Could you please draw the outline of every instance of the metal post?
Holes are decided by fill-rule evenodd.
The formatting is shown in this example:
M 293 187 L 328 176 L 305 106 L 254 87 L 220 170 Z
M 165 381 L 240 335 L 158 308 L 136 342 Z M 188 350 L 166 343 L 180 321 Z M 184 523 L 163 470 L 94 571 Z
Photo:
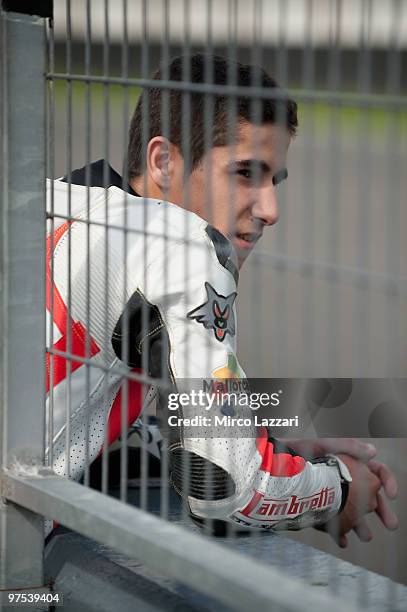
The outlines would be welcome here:
M 1 289 L 0 316 L 0 465 L 1 472 L 0 529 L 0 589 L 37 587 L 43 585 L 43 552 L 44 538 L 42 517 L 5 500 L 7 496 L 4 474 L 6 468 L 15 473 L 27 473 L 44 464 L 45 398 L 45 160 L 45 112 L 44 89 L 45 47 L 44 22 L 40 17 L 19 13 L 19 9 L 38 13 L 45 5 L 40 1 L 36 10 L 32 2 L 22 3 L 3 0 L 0 15 L 0 44 L 1 82 L 0 91 L 1 138 L 0 171 L 1 175 L 0 218 L 0 267 Z

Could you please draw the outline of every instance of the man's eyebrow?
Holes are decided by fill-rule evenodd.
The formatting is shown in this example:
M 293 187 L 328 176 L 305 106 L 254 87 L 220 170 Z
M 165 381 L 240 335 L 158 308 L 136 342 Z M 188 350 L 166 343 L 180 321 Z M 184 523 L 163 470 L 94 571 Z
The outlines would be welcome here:
M 286 167 L 275 174 L 272 179 L 273 185 L 277 185 L 288 178 L 288 171 Z
M 266 162 L 262 160 L 252 159 L 245 159 L 241 160 L 236 160 L 235 165 L 239 167 L 252 168 L 259 170 L 264 174 L 271 173 L 271 168 Z

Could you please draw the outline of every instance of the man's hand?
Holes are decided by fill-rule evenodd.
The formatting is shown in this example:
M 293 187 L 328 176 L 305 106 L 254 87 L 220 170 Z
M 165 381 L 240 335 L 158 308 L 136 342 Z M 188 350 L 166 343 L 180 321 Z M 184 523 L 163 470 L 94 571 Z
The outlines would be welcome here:
M 373 536 L 364 516 L 371 512 L 376 512 L 384 526 L 390 530 L 398 529 L 398 518 L 389 508 L 380 492 L 382 485 L 388 498 L 393 499 L 397 496 L 397 483 L 395 477 L 386 465 L 374 460 L 364 463 L 346 454 L 337 453 L 338 457 L 347 465 L 352 477 L 352 482 L 350 486 L 348 499 L 342 513 L 320 528 L 324 531 L 328 531 L 341 547 L 346 547 L 348 543 L 347 534 L 353 529 L 362 541 L 367 542 L 371 540 Z
M 357 520 L 357 513 L 359 502 L 359 495 L 366 498 L 366 490 L 363 478 L 363 473 L 367 476 L 367 480 L 373 488 L 377 487 L 377 479 L 380 483 L 374 498 L 369 501 L 372 510 L 367 509 L 364 514 L 374 511 L 387 529 L 394 530 L 398 528 L 398 519 L 389 507 L 379 489 L 383 487 L 386 498 L 395 499 L 397 495 L 397 484 L 395 476 L 386 465 L 373 459 L 377 453 L 377 449 L 373 444 L 361 442 L 355 438 L 322 438 L 320 439 L 308 439 L 282 440 L 285 444 L 306 458 L 312 459 L 330 453 L 338 455 L 349 467 L 349 463 L 352 459 L 360 460 L 353 463 L 354 474 L 350 469 L 353 480 L 350 486 L 350 491 L 346 506 L 341 514 L 324 525 L 317 527 L 317 529 L 329 532 L 339 546 L 345 548 L 348 544 L 348 538 L 346 534 L 353 529 L 361 541 L 367 542 L 371 540 L 373 536 L 365 518 L 362 513 L 356 523 L 351 525 L 352 519 Z M 346 517 L 341 525 L 341 518 L 346 512 Z M 356 502 L 356 508 L 347 505 Z M 356 469 L 357 464 L 365 467 L 361 469 Z M 376 481 L 371 479 L 372 475 L 376 477 Z

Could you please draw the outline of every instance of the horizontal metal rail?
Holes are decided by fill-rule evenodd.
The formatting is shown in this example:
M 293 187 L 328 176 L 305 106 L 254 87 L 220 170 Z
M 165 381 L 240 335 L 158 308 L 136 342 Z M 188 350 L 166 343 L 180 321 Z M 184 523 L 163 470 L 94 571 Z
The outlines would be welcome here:
M 345 277 L 359 286 L 368 287 L 373 285 L 377 288 L 396 295 L 407 293 L 407 277 L 399 275 L 393 275 L 347 266 L 342 266 L 317 260 L 305 260 L 263 250 L 256 250 L 252 255 L 249 261 L 250 265 L 271 261 L 272 265 L 278 268 L 296 269 L 305 275 L 321 275 L 331 281 L 337 281 L 339 276 Z M 57 218 L 96 227 L 143 235 L 143 230 L 114 224 L 110 224 L 103 222 L 70 215 L 46 213 L 48 219 Z M 182 241 L 186 244 L 193 244 L 197 242 L 187 238 Z M 163 237 L 163 233 L 156 233 L 152 231 L 149 236 Z
M 48 81 L 59 80 L 70 82 L 96 83 L 147 88 L 155 88 L 209 94 L 235 96 L 245 96 L 249 98 L 264 99 L 270 99 L 270 92 L 269 88 L 253 86 L 247 87 L 232 85 L 223 85 L 207 83 L 196 83 L 183 81 L 157 80 L 146 78 L 135 78 L 91 75 L 87 74 L 57 73 L 49 72 L 44 75 Z M 290 92 L 299 100 L 307 102 L 340 104 L 344 106 L 398 108 L 402 110 L 407 110 L 407 96 L 354 93 L 318 90 L 309 90 L 301 89 Z M 285 100 L 289 94 L 281 90 L 273 90 L 273 98 Z
M 169 382 L 162 378 L 153 378 L 145 374 L 139 374 L 124 367 L 118 359 L 117 361 L 117 365 L 111 366 L 107 366 L 102 363 L 95 363 L 91 357 L 87 358 L 68 351 L 62 351 L 48 346 L 45 351 L 51 355 L 62 357 L 83 364 L 91 365 L 93 367 L 111 375 L 117 375 L 122 377 L 127 380 L 138 382 L 141 384 L 151 385 L 157 388 L 169 389 Z
M 104 222 L 77 216 L 58 213 L 47 213 L 45 217 L 49 220 L 54 219 L 63 219 L 63 220 L 95 227 L 101 227 L 108 230 L 121 231 L 124 233 L 145 236 L 145 230 L 133 227 L 123 225 Z M 168 233 L 162 232 L 156 232 L 149 230 L 148 235 L 149 237 L 164 238 L 168 238 Z M 202 248 L 207 248 L 200 245 L 197 245 L 197 241 L 182 237 L 182 245 L 193 245 Z M 143 198 L 146 202 L 149 200 Z
M 301 602 L 301 611 L 343 612 L 343 602 L 325 593 L 316 592 L 311 586 L 289 577 L 275 569 L 231 551 L 201 535 L 193 533 L 150 514 L 55 474 L 49 469 L 39 467 L 33 476 L 33 466 L 27 466 L 27 476 L 20 465 L 17 473 L 5 470 L 3 477 L 3 493 L 6 499 L 57 521 L 65 526 L 131 557 L 138 558 L 147 566 L 165 574 L 237 610 L 247 611 L 255 609 L 270 610 L 271 603 L 283 612 L 298 612 L 298 602 Z M 349 612 L 357 612 L 347 601 L 346 607 Z
M 270 262 L 276 268 L 297 270 L 305 276 L 320 276 L 332 282 L 337 282 L 341 277 L 363 288 L 371 288 L 382 290 L 395 295 L 407 294 L 407 277 L 405 276 L 377 272 L 370 270 L 348 266 L 344 266 L 318 260 L 308 260 L 291 257 L 281 254 L 261 250 L 253 252 L 249 261 L 250 265 L 257 265 L 266 262 Z

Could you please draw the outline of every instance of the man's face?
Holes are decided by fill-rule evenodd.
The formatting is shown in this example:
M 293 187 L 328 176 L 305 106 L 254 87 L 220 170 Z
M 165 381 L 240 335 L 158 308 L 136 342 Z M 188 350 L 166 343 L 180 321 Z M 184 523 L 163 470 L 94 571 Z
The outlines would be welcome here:
M 206 154 L 199 165 L 188 178 L 185 187 L 181 176 L 170 186 L 171 196 L 169 200 L 195 213 L 206 220 L 231 241 L 236 250 L 240 267 L 262 235 L 264 228 L 277 222 L 279 216 L 277 197 L 277 184 L 286 177 L 286 161 L 290 135 L 284 127 L 271 124 L 265 124 L 258 126 L 244 120 L 239 126 L 237 141 L 234 145 L 215 147 Z

